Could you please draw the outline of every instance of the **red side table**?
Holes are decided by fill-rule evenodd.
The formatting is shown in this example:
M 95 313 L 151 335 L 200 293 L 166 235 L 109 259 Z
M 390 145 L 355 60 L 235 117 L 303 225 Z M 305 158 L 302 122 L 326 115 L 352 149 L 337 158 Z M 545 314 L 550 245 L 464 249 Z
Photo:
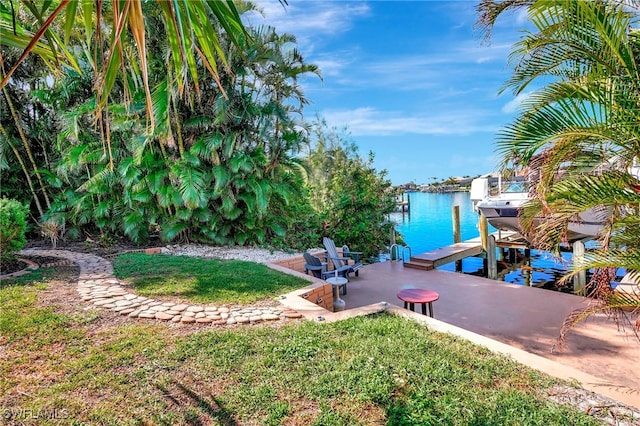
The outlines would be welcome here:
M 428 303 L 429 309 L 429 316 L 433 318 L 433 312 L 432 303 L 440 298 L 437 292 L 431 290 L 416 288 L 410 288 L 408 289 L 403 289 L 397 293 L 397 297 L 404 302 L 404 308 L 406 309 L 409 303 L 410 310 L 414 311 L 415 303 L 422 303 L 422 314 L 426 316 L 426 306 Z

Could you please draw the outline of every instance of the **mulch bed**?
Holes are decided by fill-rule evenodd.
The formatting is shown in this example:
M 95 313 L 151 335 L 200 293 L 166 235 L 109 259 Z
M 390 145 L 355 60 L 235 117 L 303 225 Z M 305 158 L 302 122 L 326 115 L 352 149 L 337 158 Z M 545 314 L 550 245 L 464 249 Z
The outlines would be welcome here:
M 23 270 L 27 267 L 26 263 L 18 259 L 14 259 L 14 260 L 0 264 L 0 275 L 6 275 Z
M 124 252 L 156 247 L 162 247 L 166 244 L 158 240 L 151 240 L 148 245 L 138 246 L 126 241 L 118 241 L 108 245 L 100 245 L 89 238 L 84 241 L 59 241 L 55 249 L 92 254 L 102 257 L 112 257 Z M 25 255 L 18 256 L 36 263 L 41 267 L 51 267 L 56 266 L 69 265 L 74 263 L 68 260 L 56 257 L 47 256 Z M 0 276 L 11 274 L 25 269 L 29 266 L 18 258 L 12 261 L 3 263 L 0 267 Z M 32 239 L 27 242 L 25 249 L 53 249 L 51 242 L 47 239 Z
M 151 239 L 146 245 L 136 245 L 126 240 L 121 240 L 115 241 L 107 245 L 102 245 L 88 237 L 85 241 L 79 241 L 59 240 L 56 249 L 84 253 L 93 254 L 102 257 L 106 257 L 116 255 L 123 252 L 134 250 L 138 250 L 156 247 L 163 247 L 167 244 L 157 239 Z M 24 249 L 53 249 L 51 242 L 47 239 L 30 239 Z

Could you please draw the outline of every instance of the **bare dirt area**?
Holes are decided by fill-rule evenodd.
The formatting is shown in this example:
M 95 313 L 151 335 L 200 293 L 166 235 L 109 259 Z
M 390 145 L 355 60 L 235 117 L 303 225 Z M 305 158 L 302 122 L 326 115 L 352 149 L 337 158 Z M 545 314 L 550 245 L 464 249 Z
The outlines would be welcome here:
M 59 240 L 54 248 L 60 250 L 66 250 L 76 252 L 93 254 L 98 256 L 105 257 L 113 256 L 126 251 L 137 250 L 156 247 L 162 247 L 166 244 L 158 239 L 151 239 L 146 245 L 136 245 L 126 240 L 116 240 L 102 241 L 88 237 L 82 241 Z M 49 239 L 30 239 L 24 249 L 54 249 Z
M 0 276 L 8 275 L 20 271 L 24 269 L 29 265 L 20 259 L 13 259 L 15 260 L 3 262 L 0 269 Z

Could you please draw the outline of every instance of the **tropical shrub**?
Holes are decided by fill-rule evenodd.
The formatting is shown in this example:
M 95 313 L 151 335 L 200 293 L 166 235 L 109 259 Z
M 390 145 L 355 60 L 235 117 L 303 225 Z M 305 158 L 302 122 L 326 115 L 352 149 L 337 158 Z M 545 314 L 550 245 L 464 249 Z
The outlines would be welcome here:
M 46 134 L 59 137 L 39 145 L 48 150 L 33 157 L 51 196 L 34 216 L 41 217 L 49 223 L 64 224 L 66 238 L 126 237 L 135 243 L 143 243 L 156 234 L 164 240 L 198 241 L 219 244 L 284 244 L 290 233 L 306 239 L 301 223 L 294 213 L 303 198 L 302 170 L 296 157 L 307 142 L 303 124 L 298 120 L 306 101 L 297 80 L 299 75 L 318 72 L 313 65 L 308 65 L 295 49 L 295 38 L 270 28 L 250 29 L 253 38 L 233 41 L 221 29 L 218 41 L 227 61 L 216 63 L 219 70 L 225 70 L 216 81 L 200 61 L 194 63 L 201 75 L 197 87 L 188 85 L 182 89 L 190 96 L 181 96 L 174 82 L 181 81 L 172 65 L 166 61 L 168 45 L 162 42 L 165 25 L 155 4 L 145 4 L 145 18 L 154 31 L 148 33 L 149 83 L 153 103 L 150 111 L 141 86 L 128 86 L 126 80 L 117 80 L 108 103 L 96 125 L 96 111 L 100 109 L 100 100 L 92 89 L 91 58 L 79 58 L 78 66 L 83 73 L 68 72 L 51 87 L 37 86 L 37 90 L 23 91 L 25 111 L 36 105 L 40 122 L 45 116 L 50 126 Z M 27 155 L 8 159 L 12 180 L 24 179 L 17 167 Z M 152 115 L 154 127 L 136 118 Z M 28 142 L 34 144 L 36 131 L 26 133 Z M 0 109 L 4 125 L 10 118 Z M 7 133 L 20 134 L 7 124 Z M 41 194 L 35 180 L 33 194 Z M 18 87 L 28 87 L 28 81 L 21 81 Z M 20 79 L 27 77 L 17 72 L 13 77 Z M 22 174 L 35 175 L 34 171 L 27 169 Z M 72 33 L 69 43 L 77 42 Z M 108 133 L 101 127 L 108 122 Z
M 626 316 L 627 311 L 640 312 L 640 293 L 624 294 L 612 289 L 611 282 L 618 268 L 624 268 L 637 279 L 640 274 L 640 172 L 638 166 L 640 158 L 640 55 L 639 8 L 637 2 L 561 0 L 505 1 L 482 0 L 479 5 L 480 24 L 490 31 L 498 17 L 513 9 L 526 8 L 532 29 L 513 47 L 512 59 L 515 66 L 512 77 L 504 86 L 518 94 L 527 94 L 515 121 L 499 134 L 498 145 L 505 165 L 511 162 L 530 169 L 535 200 L 527 206 L 520 219 L 535 246 L 555 251 L 568 242 L 568 223 L 585 210 L 597 209 L 607 224 L 598 237 L 597 248 L 574 262 L 572 272 L 566 278 L 585 270 L 595 270 L 590 284 L 592 303 L 567 317 L 565 330 L 595 313 L 608 312 L 624 323 L 631 322 L 636 331 L 640 329 L 640 316 Z M 545 221 L 535 220 L 544 215 Z
M 22 249 L 26 243 L 26 239 L 25 235 L 26 229 L 26 222 L 25 217 L 27 213 L 28 209 L 17 201 L 12 199 L 2 198 L 0 201 L 0 266 L 5 263 L 15 259 L 16 253 Z
M 386 171 L 378 172 L 372 165 L 374 157 L 370 152 L 367 162 L 360 158 L 349 159 L 336 167 L 336 172 L 331 180 L 330 186 L 334 189 L 334 193 L 327 204 L 324 214 L 326 225 L 324 231 L 326 236 L 331 236 L 338 244 L 348 244 L 350 249 L 356 251 L 361 251 L 365 257 L 377 256 L 381 249 L 388 245 L 392 224 L 387 219 L 387 215 L 395 210 L 395 202 L 389 191 L 391 183 L 386 178 Z
M 310 248 L 320 247 L 319 243 L 322 233 L 322 222 L 318 213 L 311 207 L 308 194 L 306 191 L 301 192 L 301 196 L 289 203 L 275 204 L 269 213 L 280 218 L 286 225 L 284 232 L 280 235 L 272 234 L 268 239 L 269 246 L 278 249 L 304 251 Z
M 354 144 L 350 142 L 347 135 L 334 129 L 328 129 L 323 121 L 319 121 L 314 126 L 315 144 L 308 156 L 310 178 L 308 184 L 312 203 L 323 223 L 322 235 L 330 237 L 339 245 L 347 244 L 352 251 L 361 251 L 365 257 L 377 256 L 384 247 L 389 245 L 392 224 L 388 220 L 388 215 L 396 208 L 390 181 L 386 177 L 386 171 L 377 171 L 373 166 L 374 155 L 370 152 L 367 161 L 360 157 Z

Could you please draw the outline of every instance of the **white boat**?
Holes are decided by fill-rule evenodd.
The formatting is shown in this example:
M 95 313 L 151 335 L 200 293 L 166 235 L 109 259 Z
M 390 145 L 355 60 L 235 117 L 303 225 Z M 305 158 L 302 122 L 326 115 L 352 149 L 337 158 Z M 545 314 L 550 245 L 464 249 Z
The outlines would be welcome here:
M 471 199 L 475 210 L 482 214 L 493 227 L 499 230 L 516 232 L 522 235 L 524 234 L 519 220 L 519 214 L 524 205 L 531 199 L 525 181 L 510 182 L 503 190 L 500 183 L 497 195 L 491 195 L 489 189 L 489 179 L 484 177 L 473 180 L 471 186 Z M 594 239 L 602 231 L 607 215 L 606 210 L 593 208 L 580 213 L 576 219 L 569 222 L 567 230 L 567 240 L 572 241 Z M 539 218 L 538 224 L 545 219 Z

